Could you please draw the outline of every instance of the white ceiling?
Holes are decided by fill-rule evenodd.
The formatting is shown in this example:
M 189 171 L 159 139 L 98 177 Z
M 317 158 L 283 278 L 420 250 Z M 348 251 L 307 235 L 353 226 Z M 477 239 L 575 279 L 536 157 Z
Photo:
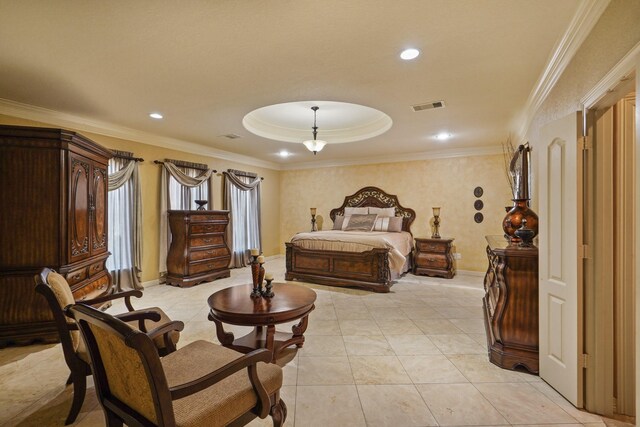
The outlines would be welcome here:
M 580 0 L 320 0 L 236 1 L 67 0 L 0 0 L 0 98 L 102 122 L 281 164 L 278 168 L 310 162 L 343 161 L 399 155 L 408 156 L 445 149 L 460 150 L 500 145 L 514 129 L 514 121 L 522 115 L 528 97 L 580 5 Z M 377 109 L 390 116 L 394 126 L 382 135 L 359 142 L 329 145 L 315 157 L 303 145 L 280 142 L 254 135 L 243 127 L 242 118 L 251 111 L 270 104 L 314 100 L 356 103 Z M 447 108 L 413 112 L 411 105 L 444 99 Z M 409 46 L 422 50 L 416 61 L 400 61 L 399 52 Z M 454 136 L 447 143 L 436 140 L 434 136 L 445 130 Z M 163 112 L 165 119 L 157 122 L 147 116 L 152 111 Z M 283 148 L 294 154 L 284 160 L 276 155 Z M 240 139 L 226 139 L 225 134 L 240 134 Z M 311 111 L 306 124 L 311 127 Z

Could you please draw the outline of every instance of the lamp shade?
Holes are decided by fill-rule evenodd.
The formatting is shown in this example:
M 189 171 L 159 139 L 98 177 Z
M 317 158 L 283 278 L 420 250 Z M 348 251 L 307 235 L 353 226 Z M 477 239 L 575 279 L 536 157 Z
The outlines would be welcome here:
M 433 211 L 433 215 L 435 216 L 439 216 L 440 214 L 440 209 L 442 208 L 438 207 L 432 207 Z
M 308 150 L 313 152 L 315 153 L 321 151 L 326 144 L 328 144 L 324 141 L 320 140 L 308 140 L 303 142 L 303 143 Z

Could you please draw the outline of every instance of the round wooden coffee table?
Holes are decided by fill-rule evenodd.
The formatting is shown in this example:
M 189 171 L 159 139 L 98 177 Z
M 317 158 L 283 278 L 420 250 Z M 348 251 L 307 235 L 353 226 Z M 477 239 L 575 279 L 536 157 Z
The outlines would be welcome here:
M 208 299 L 210 310 L 208 318 L 215 323 L 217 336 L 223 346 L 247 353 L 258 348 L 266 348 L 272 352 L 272 363 L 276 360 L 283 349 L 294 344 L 299 348 L 303 345 L 305 339 L 303 335 L 308 325 L 308 315 L 315 307 L 316 293 L 312 290 L 303 286 L 281 283 L 277 283 L 273 285 L 274 298 L 251 298 L 252 285 L 243 285 L 230 287 L 214 293 Z M 223 323 L 245 326 L 253 326 L 254 330 L 245 336 L 235 339 L 233 333 L 224 330 Z M 292 327 L 292 333 L 277 331 L 274 325 L 293 321 L 297 319 L 301 319 L 299 323 Z

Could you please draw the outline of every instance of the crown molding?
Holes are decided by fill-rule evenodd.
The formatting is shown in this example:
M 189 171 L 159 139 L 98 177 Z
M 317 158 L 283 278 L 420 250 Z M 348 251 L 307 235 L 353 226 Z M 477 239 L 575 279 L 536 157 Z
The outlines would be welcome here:
M 382 156 L 361 158 L 350 160 L 331 160 L 315 162 L 307 162 L 281 166 L 281 170 L 296 170 L 322 168 L 347 166 L 390 163 L 424 160 L 464 157 L 503 154 L 503 150 L 501 146 L 487 146 L 485 147 L 463 148 L 458 149 L 454 148 L 450 149 L 426 152 L 402 154 L 393 156 Z
M 530 94 L 525 105 L 524 110 L 520 118 L 516 123 L 518 140 L 524 140 L 534 116 L 555 85 L 570 62 L 609 4 L 611 0 L 584 0 L 580 5 L 563 36 L 556 45 L 548 62 Z
M 636 67 L 640 60 L 640 41 L 581 99 L 581 105 L 585 108 L 591 108 L 607 95 L 615 90 L 616 86 L 630 78 L 634 71 L 637 72 Z
M 253 166 L 276 170 L 280 169 L 278 164 L 202 145 L 187 141 L 162 136 L 100 121 L 85 118 L 44 108 L 0 98 L 0 114 L 36 121 L 63 127 L 70 127 L 82 131 L 143 143 L 149 145 L 162 147 L 199 155 L 214 157 L 221 160 L 225 160 Z

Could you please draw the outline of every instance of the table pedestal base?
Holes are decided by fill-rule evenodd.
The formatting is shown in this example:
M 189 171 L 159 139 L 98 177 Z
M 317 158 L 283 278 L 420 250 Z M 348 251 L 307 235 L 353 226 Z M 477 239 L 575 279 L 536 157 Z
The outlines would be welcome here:
M 264 348 L 270 351 L 272 355 L 271 363 L 275 363 L 283 349 L 295 344 L 297 348 L 301 348 L 305 340 L 304 334 L 308 325 L 308 315 L 301 318 L 300 322 L 292 327 L 292 333 L 276 331 L 275 325 L 255 326 L 253 331 L 246 335 L 236 339 L 233 333 L 225 331 L 222 322 L 210 313 L 208 318 L 215 323 L 217 337 L 221 344 L 226 347 L 244 353 L 248 353 L 256 349 Z

